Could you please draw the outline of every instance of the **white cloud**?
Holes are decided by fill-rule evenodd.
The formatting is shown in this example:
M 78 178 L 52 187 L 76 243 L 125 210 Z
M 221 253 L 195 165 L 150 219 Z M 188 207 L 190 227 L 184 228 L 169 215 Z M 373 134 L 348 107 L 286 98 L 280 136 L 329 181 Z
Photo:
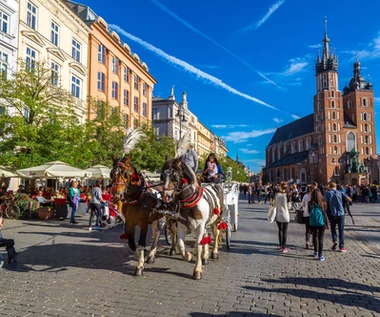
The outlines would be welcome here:
M 246 144 L 246 146 L 252 146 L 252 144 Z
M 268 20 L 273 13 L 285 2 L 285 0 L 282 0 L 278 1 L 270 7 L 265 15 L 258 21 L 247 26 L 240 30 L 240 32 L 243 32 L 248 31 L 253 29 L 257 29 Z
M 294 58 L 289 61 L 289 63 L 286 68 L 281 74 L 283 76 L 291 76 L 300 72 L 304 71 L 305 69 L 309 64 L 304 58 Z
M 241 153 L 250 154 L 256 154 L 260 153 L 259 151 L 255 150 L 251 150 L 244 148 L 243 149 L 239 149 L 239 151 L 243 152 Z
M 376 97 L 374 98 L 375 104 L 379 104 L 380 102 L 380 97 Z
M 171 64 L 177 66 L 183 70 L 192 74 L 196 75 L 197 79 L 201 78 L 203 80 L 208 83 L 218 87 L 222 88 L 231 93 L 239 96 L 272 109 L 277 110 L 278 109 L 264 102 L 257 98 L 241 92 L 234 88 L 228 85 L 221 80 L 207 73 L 202 71 L 186 62 L 166 53 L 162 50 L 127 32 L 118 26 L 116 25 L 109 25 L 109 27 L 115 30 L 131 40 L 138 43 L 146 49 L 154 53 L 162 58 Z
M 283 122 L 283 120 L 276 117 L 272 119 L 274 120 L 273 121 L 277 123 L 279 123 Z
M 246 66 L 254 70 L 260 77 L 264 78 L 267 82 L 272 84 L 281 89 L 284 89 L 281 87 L 276 83 L 268 78 L 262 73 L 259 71 L 253 66 L 231 51 L 224 46 L 193 26 L 189 23 L 170 10 L 157 0 L 150 0 L 150 1 L 162 10 L 171 16 L 185 26 L 194 32 L 211 42 L 241 62 Z
M 322 47 L 322 46 L 321 42 L 320 44 L 309 45 L 308 47 L 312 49 L 317 49 Z
M 300 116 L 293 114 L 291 114 L 291 117 L 296 120 L 301 118 L 300 117 Z
M 371 59 L 375 59 L 380 57 L 380 31 L 375 38 L 369 43 L 365 44 L 366 48 L 361 50 L 349 50 L 341 51 L 341 53 L 346 54 L 352 55 L 351 60 L 353 60 L 356 58 L 356 54 L 358 56 L 359 60 Z
M 221 125 L 211 125 L 212 128 L 221 129 L 227 129 L 239 127 L 249 127 L 249 125 L 240 124 L 238 125 L 229 125 L 223 124 Z
M 277 129 L 267 129 L 263 130 L 254 130 L 247 132 L 231 132 L 227 135 L 221 138 L 223 138 L 226 142 L 230 141 L 236 143 L 243 143 L 250 139 L 259 137 L 263 135 L 274 133 Z
M 282 72 L 274 72 L 266 73 L 269 75 L 273 75 L 282 80 L 286 77 L 290 77 L 301 73 L 307 70 L 309 63 L 310 55 L 306 55 L 303 57 L 299 57 L 293 58 L 288 61 L 288 63 Z M 301 85 L 302 78 L 301 77 L 294 78 L 292 78 L 291 83 L 290 81 L 289 85 Z

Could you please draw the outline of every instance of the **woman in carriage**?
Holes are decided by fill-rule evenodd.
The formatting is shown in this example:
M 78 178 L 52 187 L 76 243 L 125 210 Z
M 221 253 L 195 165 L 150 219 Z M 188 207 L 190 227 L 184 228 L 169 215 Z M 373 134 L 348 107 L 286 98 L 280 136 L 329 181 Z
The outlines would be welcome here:
M 224 175 L 222 169 L 222 168 L 214 154 L 215 153 L 211 153 L 208 157 L 206 161 L 205 166 L 203 171 L 203 175 L 206 182 L 211 183 L 221 183 L 223 180 Z

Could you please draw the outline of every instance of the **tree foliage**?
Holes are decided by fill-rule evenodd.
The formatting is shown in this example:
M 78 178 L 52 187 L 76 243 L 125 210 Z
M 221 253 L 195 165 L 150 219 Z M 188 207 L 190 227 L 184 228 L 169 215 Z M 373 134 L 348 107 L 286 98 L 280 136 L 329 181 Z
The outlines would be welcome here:
M 135 150 L 131 153 L 132 155 L 132 161 L 135 166 L 138 170 L 148 170 L 154 172 L 161 169 L 168 158 L 169 159 L 174 157 L 175 143 L 173 139 L 166 136 L 162 136 L 158 137 L 155 133 L 152 127 L 147 127 L 143 129 L 145 136 L 140 141 L 137 145 Z

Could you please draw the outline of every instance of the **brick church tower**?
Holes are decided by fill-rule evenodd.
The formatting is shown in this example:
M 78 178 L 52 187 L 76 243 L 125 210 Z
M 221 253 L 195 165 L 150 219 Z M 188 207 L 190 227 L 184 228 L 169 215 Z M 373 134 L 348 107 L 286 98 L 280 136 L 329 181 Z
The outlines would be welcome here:
M 353 131 L 348 132 L 347 137 L 347 151 L 349 152 L 354 148 L 359 154 L 359 160 L 362 161 L 366 158 L 375 156 L 377 152 L 376 151 L 375 117 L 374 112 L 374 94 L 372 84 L 364 79 L 361 75 L 360 63 L 357 58 L 354 67 L 354 76 L 350 81 L 349 85 L 344 88 L 343 105 L 348 118 L 352 121 L 357 128 L 355 132 Z
M 342 94 L 338 89 L 338 61 L 336 55 L 332 53 L 329 47 L 330 40 L 327 35 L 326 22 L 325 23 L 325 33 L 323 41 L 323 54 L 318 56 L 316 64 L 316 94 L 314 97 L 314 138 L 313 143 L 317 145 L 317 153 L 313 154 L 318 156 L 318 160 L 314 159 L 318 164 L 318 169 L 314 171 L 314 178 L 325 184 L 329 182 L 334 176 L 339 175 L 340 171 L 339 159 L 345 151 L 345 136 L 343 131 L 344 121 L 343 99 Z

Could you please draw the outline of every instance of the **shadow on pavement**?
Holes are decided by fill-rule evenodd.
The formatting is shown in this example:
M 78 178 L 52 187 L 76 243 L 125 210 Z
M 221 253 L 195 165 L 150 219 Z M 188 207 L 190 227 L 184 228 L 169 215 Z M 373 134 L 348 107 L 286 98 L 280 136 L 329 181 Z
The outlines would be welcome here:
M 247 290 L 268 292 L 271 293 L 282 293 L 302 298 L 318 299 L 318 302 L 322 300 L 331 302 L 335 304 L 357 307 L 362 307 L 365 309 L 380 312 L 379 297 L 371 294 L 376 293 L 380 293 L 380 287 L 356 283 L 334 278 L 300 278 L 284 277 L 286 278 L 272 279 L 264 279 L 261 281 L 267 283 L 272 287 L 268 288 L 262 287 L 242 286 Z M 297 289 L 289 288 L 288 283 L 297 286 Z M 310 288 L 310 287 L 319 288 L 321 291 L 317 291 Z M 332 291 L 334 293 L 326 293 L 322 291 L 324 290 Z M 282 284 L 283 287 L 274 287 L 278 284 Z M 301 286 L 307 286 L 306 290 Z
M 54 272 L 66 270 L 70 267 L 92 269 L 96 269 L 120 272 L 124 274 L 132 274 L 135 267 L 124 263 L 136 258 L 130 251 L 126 252 L 126 248 L 100 245 L 93 244 L 66 244 L 38 245 L 29 247 L 20 253 L 18 259 L 18 263 L 4 266 L 2 269 L 14 271 L 40 271 Z
M 265 317 L 269 316 L 274 317 L 281 317 L 280 315 L 272 314 L 260 313 L 248 312 L 250 311 L 244 312 L 240 312 L 234 311 L 236 312 L 230 312 L 222 314 L 220 312 L 219 315 L 216 311 L 216 313 L 209 314 L 209 313 L 196 312 L 190 313 L 189 316 L 194 317 L 208 317 L 212 316 L 221 317 L 223 316 L 228 317 L 246 317 L 250 316 L 261 317 Z

